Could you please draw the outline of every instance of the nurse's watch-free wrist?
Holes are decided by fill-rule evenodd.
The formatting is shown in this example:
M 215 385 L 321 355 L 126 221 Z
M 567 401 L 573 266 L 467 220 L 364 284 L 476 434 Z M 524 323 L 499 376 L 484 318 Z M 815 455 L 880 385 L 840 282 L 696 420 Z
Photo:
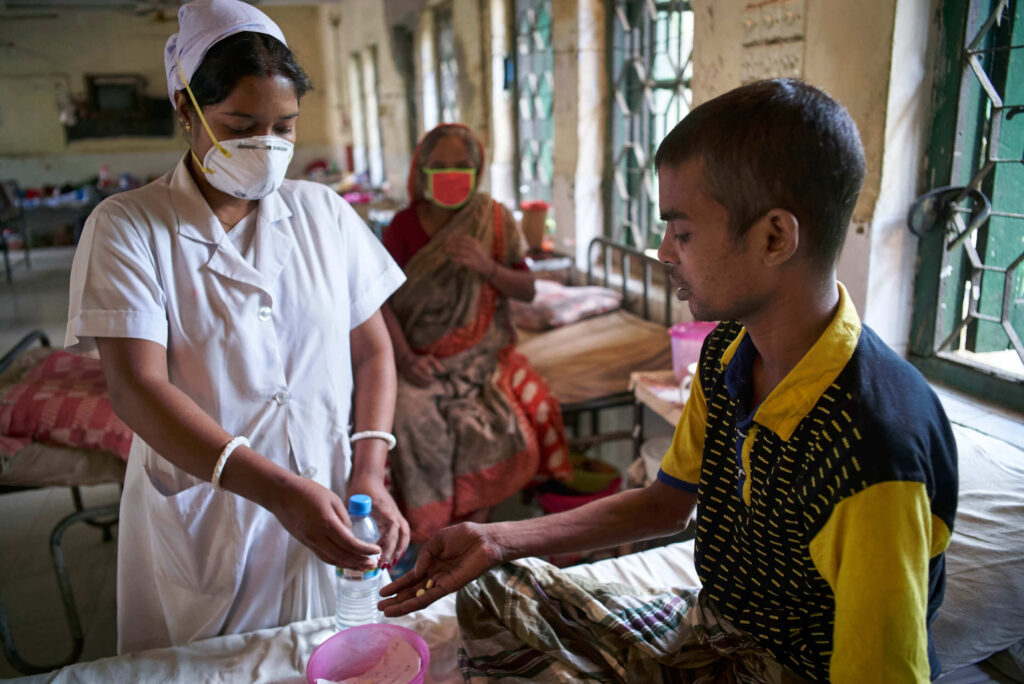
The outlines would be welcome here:
M 397 441 L 393 434 L 383 431 L 371 430 L 354 433 L 350 438 L 350 443 L 365 439 L 369 439 L 374 438 L 384 440 L 388 445 L 388 452 L 394 449 L 397 443 Z
M 242 446 L 250 447 L 250 440 L 244 436 L 236 436 L 227 443 L 221 451 L 214 468 L 211 483 L 215 490 L 221 490 L 220 480 L 223 469 L 228 459 L 237 447 Z

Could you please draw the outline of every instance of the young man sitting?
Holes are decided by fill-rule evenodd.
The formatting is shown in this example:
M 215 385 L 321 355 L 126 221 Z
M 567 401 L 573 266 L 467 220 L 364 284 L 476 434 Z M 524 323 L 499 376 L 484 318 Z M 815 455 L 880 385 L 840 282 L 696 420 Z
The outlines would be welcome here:
M 692 391 L 655 483 L 545 518 L 485 525 L 464 524 L 442 530 L 421 552 L 414 571 L 384 589 L 382 606 L 389 617 L 416 610 L 492 571 L 457 597 L 465 651 L 463 670 L 471 676 L 519 676 L 538 681 L 609 677 L 626 681 L 760 681 L 923 682 L 939 674 L 928 626 L 942 601 L 945 551 L 956 509 L 956 456 L 953 436 L 939 401 L 919 373 L 861 323 L 845 289 L 835 280 L 835 266 L 864 176 L 864 155 L 855 125 L 844 108 L 818 89 L 794 80 L 772 80 L 741 87 L 695 108 L 661 143 L 655 161 L 659 176 L 661 214 L 668 227 L 658 257 L 671 266 L 671 278 L 696 319 L 723 321 L 706 340 Z M 603 547 L 675 533 L 686 526 L 697 508 L 695 560 L 702 590 L 660 592 L 593 585 L 547 567 L 531 570 L 508 561 L 522 557 Z

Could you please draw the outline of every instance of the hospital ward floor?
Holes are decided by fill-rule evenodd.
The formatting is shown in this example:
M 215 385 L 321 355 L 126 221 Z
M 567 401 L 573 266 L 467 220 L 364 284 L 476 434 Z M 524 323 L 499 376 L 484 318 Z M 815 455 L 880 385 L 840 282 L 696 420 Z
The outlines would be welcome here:
M 0 494 L 0 599 L 22 659 L 34 664 L 51 664 L 66 657 L 71 649 L 71 640 L 49 554 L 48 538 L 55 524 L 75 509 L 68 489 L 52 488 Z M 12 284 L 0 280 L 0 354 L 6 352 L 26 333 L 36 328 L 46 331 L 54 347 L 62 346 L 67 310 L 67 292 L 73 247 L 33 249 L 31 270 L 19 265 L 14 271 Z M 90 660 L 116 653 L 115 605 L 116 539 L 104 543 L 101 531 L 81 524 L 72 526 L 64 537 L 65 558 L 77 603 L 85 640 L 81 660 Z M 982 406 L 942 389 L 936 388 L 952 418 L 1016 444 L 1024 443 L 1024 418 Z M 117 502 L 119 491 L 115 484 L 81 488 L 85 506 L 97 506 Z M 511 499 L 495 509 L 494 519 L 508 519 L 536 513 Z M 0 658 L 0 679 L 19 675 L 4 658 Z M 598 454 L 618 466 L 628 465 L 628 449 L 622 449 L 627 461 L 622 462 L 622 454 Z M 15 252 L 14 261 L 20 263 L 21 256 Z

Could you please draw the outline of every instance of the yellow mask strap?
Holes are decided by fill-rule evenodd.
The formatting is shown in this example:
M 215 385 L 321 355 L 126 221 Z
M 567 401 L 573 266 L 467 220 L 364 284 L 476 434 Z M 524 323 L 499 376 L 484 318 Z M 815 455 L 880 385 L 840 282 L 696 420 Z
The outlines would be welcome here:
M 213 133 L 201 111 L 201 108 L 190 88 L 186 77 L 178 59 L 176 55 L 176 63 L 187 93 L 202 124 L 214 145 L 227 158 L 231 157 L 230 152 L 221 145 Z M 213 170 L 205 168 L 194 151 L 190 149 L 191 153 L 201 170 L 206 173 L 214 173 Z

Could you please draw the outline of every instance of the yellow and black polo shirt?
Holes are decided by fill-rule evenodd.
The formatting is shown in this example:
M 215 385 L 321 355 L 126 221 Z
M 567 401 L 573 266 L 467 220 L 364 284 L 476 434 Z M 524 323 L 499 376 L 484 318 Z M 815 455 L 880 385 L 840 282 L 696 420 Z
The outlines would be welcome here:
M 929 626 L 941 601 L 944 587 L 944 550 L 948 544 L 956 509 L 957 483 L 955 441 L 940 402 L 918 371 L 884 344 L 870 328 L 862 325 L 844 288 L 840 285 L 840 306 L 828 328 L 800 362 L 758 406 L 752 407 L 752 368 L 757 351 L 738 323 L 722 323 L 706 338 L 692 392 L 658 476 L 663 483 L 698 494 L 696 564 L 706 597 L 724 617 L 753 637 L 781 663 L 800 675 L 823 682 L 922 682 L 938 675 L 940 669 L 932 647 Z

